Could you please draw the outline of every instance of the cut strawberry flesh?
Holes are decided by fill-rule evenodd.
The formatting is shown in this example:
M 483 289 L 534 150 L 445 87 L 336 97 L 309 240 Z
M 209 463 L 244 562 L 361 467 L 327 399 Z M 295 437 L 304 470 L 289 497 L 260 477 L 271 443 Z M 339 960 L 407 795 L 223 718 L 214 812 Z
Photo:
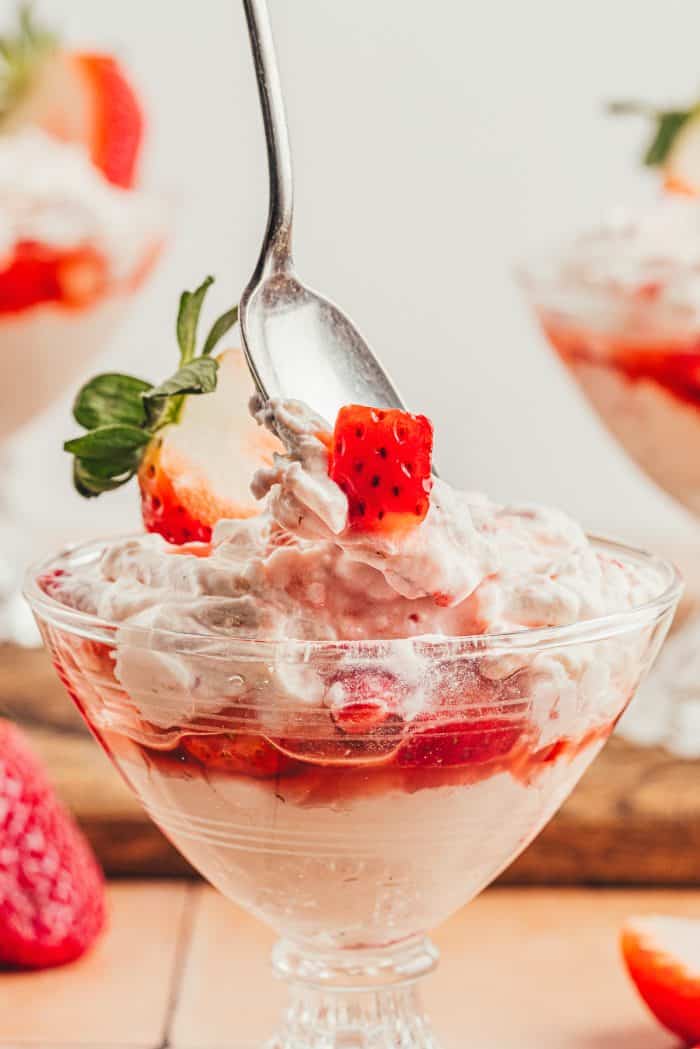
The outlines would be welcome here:
M 294 768 L 294 762 L 271 743 L 264 736 L 248 734 L 222 733 L 218 734 L 185 735 L 181 744 L 185 751 L 211 771 L 248 775 L 257 778 L 269 778 L 292 772 Z
M 424 415 L 417 416 L 397 410 L 386 410 L 350 404 L 341 409 L 336 420 L 329 463 L 329 474 L 348 497 L 348 524 L 353 529 L 363 531 L 393 531 L 409 528 L 422 521 L 428 512 L 431 483 L 432 425 Z
M 524 726 L 520 723 L 514 723 L 506 716 L 485 714 L 481 717 L 476 715 L 474 721 L 456 721 L 430 727 L 421 731 L 413 731 L 398 753 L 398 763 L 403 767 L 430 768 L 486 764 L 503 758 L 512 752 L 522 735 Z
M 398 711 L 401 697 L 406 694 L 406 687 L 392 674 L 385 671 L 359 667 L 339 671 L 331 677 L 326 692 L 326 703 L 330 706 L 333 719 L 337 727 L 347 734 L 360 734 L 374 731 L 384 724 L 390 716 Z
M 627 968 L 642 998 L 659 1022 L 690 1046 L 700 1041 L 700 920 L 658 916 L 649 916 L 628 921 L 622 931 L 621 948 Z
M 54 303 L 75 307 L 85 306 L 99 298 L 107 288 L 107 262 L 95 249 L 86 246 L 65 250 L 31 241 L 24 241 L 17 244 L 11 257 L 0 269 L 0 314 L 18 312 L 39 304 Z
M 148 451 L 140 467 L 138 477 L 141 494 L 141 506 L 143 522 L 147 531 L 161 534 L 168 542 L 178 545 L 194 542 L 209 543 L 213 531 L 210 525 L 202 522 L 190 514 L 177 497 L 170 476 L 161 466 L 160 446 L 157 442 Z

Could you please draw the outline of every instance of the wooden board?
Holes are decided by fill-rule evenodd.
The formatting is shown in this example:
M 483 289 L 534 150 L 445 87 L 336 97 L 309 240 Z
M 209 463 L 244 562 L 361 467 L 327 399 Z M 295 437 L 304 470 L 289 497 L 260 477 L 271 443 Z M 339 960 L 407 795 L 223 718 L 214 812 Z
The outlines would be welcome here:
M 273 932 L 205 886 L 135 881 L 109 885 L 110 922 L 106 933 L 90 953 L 74 965 L 38 973 L 0 973 L 0 1049 L 163 1049 L 254 1049 L 267 1043 L 286 998 L 286 988 L 271 976 L 268 959 Z M 649 1015 L 625 974 L 617 946 L 620 925 L 629 914 L 649 911 L 700 916 L 700 895 L 697 891 L 550 889 L 491 890 L 449 919 L 434 935 L 442 958 L 436 973 L 425 980 L 424 1001 L 444 1049 L 459 1049 L 472 1044 L 483 1049 L 672 1049 L 677 1043 Z
M 671 757 L 661 750 L 637 748 L 613 738 L 561 811 L 521 858 L 505 873 L 504 880 L 511 883 L 589 884 L 700 884 L 700 797 L 698 764 Z M 169 875 L 187 873 L 187 864 L 148 819 L 85 729 L 66 697 L 44 652 L 0 647 L 0 711 L 26 725 L 45 760 L 62 796 L 75 812 L 108 872 L 112 874 Z

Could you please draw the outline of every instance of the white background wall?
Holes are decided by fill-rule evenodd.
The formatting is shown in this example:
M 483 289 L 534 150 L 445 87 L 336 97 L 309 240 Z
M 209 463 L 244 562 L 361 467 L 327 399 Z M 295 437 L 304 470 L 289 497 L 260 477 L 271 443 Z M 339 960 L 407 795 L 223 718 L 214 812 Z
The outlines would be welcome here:
M 689 533 L 690 522 L 635 469 L 602 430 L 546 348 L 511 278 L 511 263 L 531 247 L 593 219 L 610 204 L 655 191 L 636 163 L 645 135 L 641 126 L 604 117 L 603 100 L 624 96 L 669 102 L 688 100 L 700 86 L 700 5 L 694 0 L 587 0 L 586 4 L 551 0 L 432 0 L 270 0 L 288 102 L 298 185 L 297 258 L 302 275 L 345 307 L 380 353 L 411 404 L 436 420 L 442 473 L 456 482 L 507 499 L 530 499 L 560 504 L 593 528 L 635 537 Z M 114 49 L 128 61 L 145 98 L 152 125 L 145 173 L 149 184 L 174 196 L 176 203 L 171 250 L 128 323 L 99 363 L 162 378 L 174 365 L 173 315 L 179 291 L 211 271 L 219 277 L 210 306 L 218 310 L 236 298 L 253 265 L 264 222 L 266 193 L 263 143 L 240 0 L 42 0 L 37 9 L 77 43 Z M 60 452 L 60 439 L 72 431 L 65 401 L 16 442 L 22 476 L 36 477 L 31 515 L 63 533 L 132 526 L 136 519 L 135 492 L 85 504 L 70 492 L 67 457 Z

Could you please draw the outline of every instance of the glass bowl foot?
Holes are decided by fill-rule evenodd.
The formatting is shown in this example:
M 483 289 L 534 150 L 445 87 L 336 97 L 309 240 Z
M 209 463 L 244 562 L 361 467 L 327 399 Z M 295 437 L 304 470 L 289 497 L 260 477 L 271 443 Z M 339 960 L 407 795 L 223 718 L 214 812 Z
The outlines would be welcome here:
M 272 964 L 276 975 L 290 983 L 290 1003 L 285 1011 L 280 1029 L 266 1044 L 265 1049 L 441 1049 L 422 1006 L 418 981 L 437 966 L 438 952 L 429 940 L 422 938 L 376 950 L 358 949 L 319 953 L 309 951 L 287 941 L 278 942 L 273 952 Z

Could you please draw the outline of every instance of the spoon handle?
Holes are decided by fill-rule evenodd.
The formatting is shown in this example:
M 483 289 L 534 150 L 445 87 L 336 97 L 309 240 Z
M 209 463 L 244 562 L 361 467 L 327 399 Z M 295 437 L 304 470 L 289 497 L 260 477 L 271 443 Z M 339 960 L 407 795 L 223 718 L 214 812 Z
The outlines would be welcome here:
M 290 143 L 275 48 L 266 0 L 243 0 L 255 68 L 266 139 L 270 190 L 268 222 L 258 269 L 272 268 L 274 273 L 291 268 L 291 238 L 293 211 L 293 181 Z

